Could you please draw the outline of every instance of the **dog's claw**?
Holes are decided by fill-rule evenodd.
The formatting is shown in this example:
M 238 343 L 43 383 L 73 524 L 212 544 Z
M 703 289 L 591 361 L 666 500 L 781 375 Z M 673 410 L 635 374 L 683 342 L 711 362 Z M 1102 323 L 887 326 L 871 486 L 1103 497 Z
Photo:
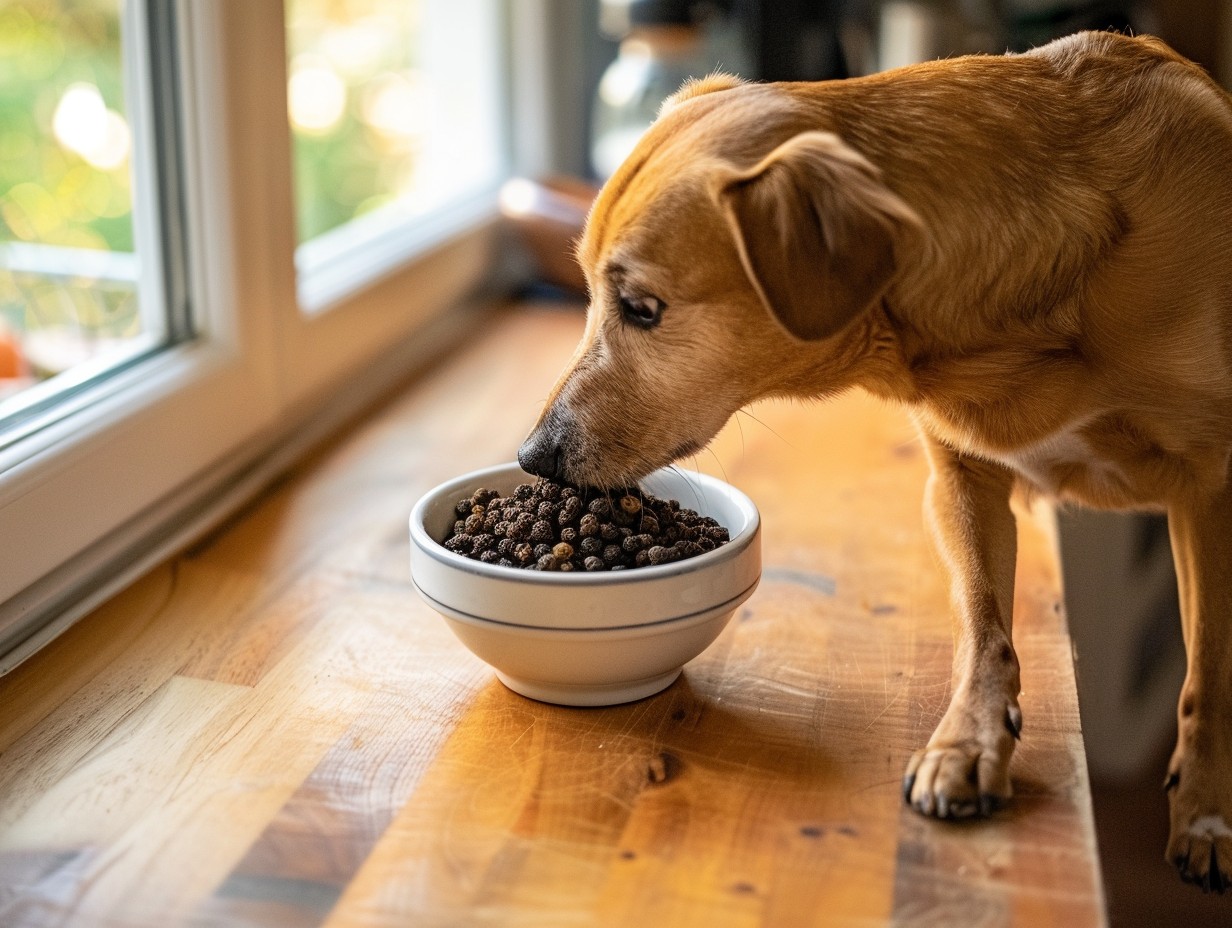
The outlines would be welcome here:
M 964 819 L 980 816 L 980 808 L 975 802 L 967 801 L 960 802 L 952 803 L 950 807 L 951 817 L 955 819 Z
M 1173 865 L 1178 871 L 1183 881 L 1188 883 L 1195 882 L 1189 871 L 1189 864 L 1190 860 L 1188 851 L 1184 853 L 1176 855 L 1173 859 Z
M 974 801 L 962 799 L 952 799 L 943 794 L 936 797 L 936 814 L 938 818 L 958 820 L 974 817 L 980 808 Z
M 913 772 L 904 776 L 902 783 L 902 793 L 904 802 L 911 804 L 911 795 L 916 779 L 916 774 Z
M 1005 804 L 1005 798 L 991 794 L 981 794 L 979 798 L 979 809 L 981 817 L 989 817 L 994 813 L 1003 808 Z
M 1008 731 L 1013 736 L 1015 740 L 1020 740 L 1023 722 L 1021 710 L 1016 706 L 1009 706 L 1006 711 L 1005 724 Z

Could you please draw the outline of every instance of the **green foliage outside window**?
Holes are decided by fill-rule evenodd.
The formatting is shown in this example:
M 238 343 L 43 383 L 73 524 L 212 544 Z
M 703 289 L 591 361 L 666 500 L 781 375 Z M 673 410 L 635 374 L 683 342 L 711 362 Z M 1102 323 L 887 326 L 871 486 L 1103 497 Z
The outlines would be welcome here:
M 290 121 L 293 129 L 298 240 L 302 242 L 395 200 L 413 182 L 412 172 L 422 124 L 423 91 L 417 80 L 414 39 L 419 27 L 420 5 L 416 0 L 290 0 L 287 4 Z

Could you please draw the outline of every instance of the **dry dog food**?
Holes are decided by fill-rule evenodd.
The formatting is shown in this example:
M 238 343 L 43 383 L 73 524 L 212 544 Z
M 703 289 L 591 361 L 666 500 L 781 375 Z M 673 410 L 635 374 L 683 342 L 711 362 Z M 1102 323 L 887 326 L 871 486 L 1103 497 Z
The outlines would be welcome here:
M 661 500 L 636 490 L 614 491 L 584 490 L 550 481 L 518 485 L 512 495 L 502 498 L 497 491 L 481 488 L 456 504 L 456 521 L 444 545 L 447 549 L 476 560 L 507 567 L 545 571 L 611 571 L 669 563 L 698 555 L 727 543 L 730 533 L 713 519 L 681 506 L 676 500 Z

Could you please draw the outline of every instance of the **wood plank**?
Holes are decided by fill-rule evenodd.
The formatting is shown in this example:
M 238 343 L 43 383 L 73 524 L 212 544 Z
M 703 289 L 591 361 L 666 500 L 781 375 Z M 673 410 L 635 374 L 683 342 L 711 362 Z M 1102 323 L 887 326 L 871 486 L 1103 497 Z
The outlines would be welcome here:
M 930 732 L 947 703 L 951 637 L 945 591 L 919 518 L 925 462 L 904 416 L 858 394 L 824 405 L 764 404 L 739 417 L 696 462 L 748 491 L 764 513 L 764 583 L 720 638 L 664 694 L 626 706 L 581 711 L 536 703 L 507 692 L 414 595 L 407 572 L 405 517 L 416 497 L 441 479 L 511 457 L 582 327 L 577 313 L 523 308 L 501 314 L 474 341 L 299 468 L 221 531 L 110 602 L 0 684 L 0 924 L 41 926 L 76 921 L 125 925 L 707 925 L 1103 925 L 1103 912 L 1070 653 L 1047 510 L 1022 520 L 1015 638 L 1023 661 L 1025 733 L 1013 767 L 1015 805 L 987 823 L 928 822 L 903 807 L 898 786 L 907 756 Z

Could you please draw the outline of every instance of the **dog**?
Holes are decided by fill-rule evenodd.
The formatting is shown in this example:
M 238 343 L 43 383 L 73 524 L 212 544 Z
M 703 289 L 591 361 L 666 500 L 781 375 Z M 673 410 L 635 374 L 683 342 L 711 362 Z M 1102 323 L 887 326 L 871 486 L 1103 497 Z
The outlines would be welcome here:
M 1017 531 L 1009 500 L 1016 488 L 1087 506 L 1167 511 L 1179 583 L 1188 668 L 1178 707 L 1179 735 L 1166 777 L 1172 825 L 1166 853 L 1184 879 L 1221 892 L 1232 883 L 1232 341 L 1232 101 L 1201 69 L 1152 37 L 1082 32 L 1022 54 L 961 57 L 844 81 L 757 85 L 719 74 L 688 83 L 664 104 L 657 119 L 593 203 L 577 252 L 591 292 L 584 336 L 518 455 L 524 470 L 597 488 L 624 486 L 705 446 L 738 409 L 763 397 L 826 398 L 856 386 L 906 407 L 918 428 L 930 465 L 923 511 L 951 585 L 956 632 L 951 701 L 932 737 L 908 762 L 903 788 L 906 801 L 922 814 L 946 819 L 989 815 L 1011 797 L 1010 759 L 1022 728 L 1019 667 L 1011 633 Z

